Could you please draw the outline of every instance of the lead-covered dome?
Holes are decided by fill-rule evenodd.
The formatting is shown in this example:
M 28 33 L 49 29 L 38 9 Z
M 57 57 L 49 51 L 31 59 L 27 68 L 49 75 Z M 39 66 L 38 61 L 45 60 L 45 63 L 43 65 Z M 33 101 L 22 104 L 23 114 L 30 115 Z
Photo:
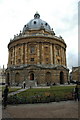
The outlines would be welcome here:
M 34 19 L 30 20 L 26 25 L 24 25 L 23 31 L 31 30 L 35 30 L 44 29 L 48 31 L 51 31 L 51 28 L 49 24 L 41 19 L 40 20 L 40 16 L 38 12 L 36 12 L 34 16 Z

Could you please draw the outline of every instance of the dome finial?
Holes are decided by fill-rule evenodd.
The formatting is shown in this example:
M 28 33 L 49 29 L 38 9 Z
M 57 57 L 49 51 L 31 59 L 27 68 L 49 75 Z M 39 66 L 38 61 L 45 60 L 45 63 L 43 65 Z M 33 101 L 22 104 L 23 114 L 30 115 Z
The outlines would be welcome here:
M 38 14 L 37 10 L 34 16 L 35 19 L 39 19 L 40 17 L 39 12 Z

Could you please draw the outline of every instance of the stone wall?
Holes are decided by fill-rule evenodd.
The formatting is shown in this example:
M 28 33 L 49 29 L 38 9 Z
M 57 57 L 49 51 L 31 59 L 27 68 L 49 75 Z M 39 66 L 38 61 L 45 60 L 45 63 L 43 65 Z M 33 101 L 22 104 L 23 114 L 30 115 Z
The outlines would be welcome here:
M 68 79 L 67 75 L 68 73 L 66 62 L 66 44 L 62 38 L 54 35 L 53 36 L 51 32 L 48 32 L 44 30 L 31 30 L 27 31 L 20 36 L 15 37 L 8 45 L 9 52 L 8 63 L 8 67 L 6 71 L 7 77 L 6 82 L 9 82 L 9 80 L 11 84 L 16 84 L 14 83 L 21 84 L 22 84 L 24 80 L 25 80 L 28 85 L 29 81 L 33 81 L 32 79 L 39 84 L 45 84 L 50 83 L 48 84 L 59 83 L 64 84 Z M 56 69 L 55 67 L 51 68 L 48 67 L 46 68 L 47 65 L 53 67 L 51 66 L 56 66 Z M 36 66 L 34 69 L 33 65 L 37 65 Z M 38 65 L 40 66 L 42 67 L 38 67 Z M 65 67 L 60 67 L 62 66 L 64 66 Z M 30 67 L 27 66 L 30 65 Z M 27 67 L 22 67 L 25 66 Z M 59 67 L 57 67 L 58 65 Z
M 9 55 L 8 66 L 18 65 L 27 64 L 54 64 L 65 65 L 66 67 L 66 51 L 65 44 L 63 42 L 57 41 L 57 43 L 55 39 L 45 38 L 25 38 L 27 39 L 22 39 L 18 41 L 15 41 L 9 45 Z M 34 52 L 31 53 L 31 50 L 33 47 L 34 51 Z
M 63 73 L 63 79 L 62 77 L 63 81 L 63 84 L 67 82 L 68 80 L 68 70 L 64 69 L 57 69 L 59 70 L 52 69 L 46 68 L 48 69 L 43 69 L 35 67 L 36 68 L 32 67 L 29 67 L 31 68 L 24 68 L 19 70 L 15 70 L 7 71 L 8 74 L 9 72 L 10 77 L 9 75 L 9 80 L 11 83 L 12 84 L 17 84 L 15 83 L 22 84 L 24 80 L 25 81 L 27 82 L 25 83 L 29 83 L 29 81 L 35 81 L 36 83 L 40 85 L 41 84 L 45 84 L 46 86 L 47 83 L 51 84 L 55 83 L 59 83 L 59 85 L 61 80 L 60 75 L 62 71 Z M 31 74 L 34 74 L 34 79 L 32 80 L 30 78 Z

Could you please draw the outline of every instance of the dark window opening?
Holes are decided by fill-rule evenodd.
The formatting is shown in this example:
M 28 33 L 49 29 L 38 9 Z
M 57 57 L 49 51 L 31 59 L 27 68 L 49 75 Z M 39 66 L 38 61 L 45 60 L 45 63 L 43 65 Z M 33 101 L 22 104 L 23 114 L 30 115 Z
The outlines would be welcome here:
M 60 64 L 60 60 L 58 58 L 58 64 Z
M 11 63 L 12 65 L 12 60 Z
M 36 24 L 36 21 L 34 21 L 34 24 Z
M 46 58 L 46 62 L 47 61 L 50 59 Z
M 46 52 L 48 49 L 48 47 L 45 47 Z
M 45 54 L 49 54 L 49 48 L 48 47 L 44 47 L 44 50 Z
M 34 80 L 34 74 L 32 72 L 30 75 L 30 80 Z
M 15 85 L 18 85 L 20 81 L 20 75 L 21 74 L 17 73 L 15 75 L 15 83 L 18 83 Z
M 34 58 L 31 58 L 31 61 L 34 61 Z
M 60 72 L 60 84 L 64 84 L 64 73 L 62 72 Z
M 21 49 L 20 47 L 18 51 L 19 55 L 21 55 Z
M 21 59 L 18 59 L 18 63 L 20 64 L 21 63 Z
M 47 26 L 47 23 L 44 24 Z

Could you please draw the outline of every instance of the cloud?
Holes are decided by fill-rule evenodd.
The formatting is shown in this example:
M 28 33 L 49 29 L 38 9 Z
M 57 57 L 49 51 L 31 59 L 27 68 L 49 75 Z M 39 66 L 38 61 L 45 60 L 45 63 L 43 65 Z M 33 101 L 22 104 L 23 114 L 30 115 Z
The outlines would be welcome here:
M 80 66 L 80 53 L 78 53 L 78 66 Z
M 73 52 L 69 53 L 67 58 L 68 62 L 67 60 L 67 65 L 71 70 L 73 65 L 75 67 L 78 66 L 78 54 L 72 53 Z
M 48 22 L 53 29 L 57 36 L 60 35 L 62 36 L 65 41 L 67 45 L 67 50 L 68 66 L 70 66 L 70 67 L 75 65 L 74 62 L 70 62 L 72 61 L 71 58 L 73 58 L 72 55 L 75 56 L 75 60 L 77 61 L 77 56 L 78 50 L 77 52 L 78 46 L 78 33 L 77 29 L 78 9 L 78 1 L 72 0 L 66 0 L 68 1 L 62 0 L 39 0 L 41 1 L 35 0 L 0 0 L 0 36 L 0 51 L 2 51 L 0 54 L 2 56 L 0 59 L 0 63 L 1 67 L 4 63 L 5 66 L 7 66 L 8 58 L 8 51 L 7 46 L 10 40 L 10 38 L 13 38 L 14 34 L 20 33 L 18 32 L 24 28 L 22 27 L 30 21 L 30 20 L 34 18 L 34 15 L 37 10 L 40 13 L 41 17 L 43 20 Z

